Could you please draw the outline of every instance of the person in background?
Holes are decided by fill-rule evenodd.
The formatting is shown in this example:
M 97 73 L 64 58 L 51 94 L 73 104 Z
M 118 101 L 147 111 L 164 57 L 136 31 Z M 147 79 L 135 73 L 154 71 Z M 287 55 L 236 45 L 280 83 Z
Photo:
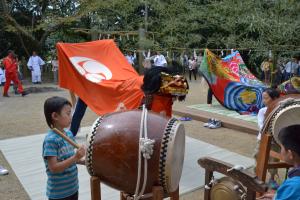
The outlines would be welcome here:
M 192 77 L 191 79 L 192 74 L 194 75 L 194 79 L 197 80 L 197 71 L 196 67 L 197 63 L 194 57 L 192 55 L 188 61 L 189 63 L 188 67 L 189 69 L 189 79 L 191 82 Z
M 16 56 L 12 50 L 9 50 L 8 52 L 8 56 L 3 59 L 3 63 L 5 70 L 5 78 L 6 80 L 3 91 L 3 97 L 9 97 L 8 92 L 10 86 L 11 80 L 16 86 L 17 84 L 17 90 L 19 94 L 22 94 L 22 96 L 26 96 L 28 93 L 24 91 L 21 81 L 18 79 L 17 70 L 18 69 L 17 64 Z
M 133 66 L 135 62 L 136 58 L 136 52 L 134 52 L 133 56 L 131 52 L 128 52 L 125 56 L 127 60 L 129 63 L 130 64 Z
M 271 77 L 272 61 L 271 59 L 265 59 L 261 64 L 262 76 L 263 77 L 261 77 L 265 84 L 269 84 L 270 82 Z
M 53 75 L 55 85 L 56 84 L 58 83 L 58 63 L 57 56 L 54 56 L 54 57 L 51 62 Z
M 5 80 L 6 82 L 5 77 L 5 72 L 3 62 L 2 61 L 4 60 L 0 60 L 0 86 L 4 86 L 5 84 Z
M 154 63 L 154 66 L 157 67 L 167 67 L 167 62 L 164 56 L 165 55 L 163 55 L 159 52 L 157 50 L 156 54 L 153 59 Z
M 288 62 L 285 66 L 285 71 L 284 80 L 286 81 L 288 80 L 293 76 L 298 73 L 298 70 L 299 66 L 296 61 L 296 58 L 292 58 L 292 60 Z
M 261 108 L 258 113 L 257 118 L 258 125 L 259 131 L 257 138 L 257 142 L 255 147 L 253 156 L 256 160 L 259 150 L 261 138 L 261 131 L 263 127 L 265 118 L 265 114 L 269 105 L 275 100 L 280 97 L 280 94 L 276 89 L 272 88 L 267 88 L 262 94 L 263 104 L 264 102 L 265 107 Z M 278 185 L 275 180 L 275 176 L 277 175 L 277 170 L 275 169 L 270 169 L 269 172 L 270 173 L 269 186 L 274 189 L 275 189 L 279 186 Z M 275 152 L 278 148 L 279 147 L 275 144 L 272 144 L 271 149 L 275 150 Z
M 282 79 L 282 68 L 283 66 L 282 61 L 278 60 L 276 67 L 275 65 L 273 71 L 271 73 L 271 78 L 272 82 L 271 86 L 276 86 L 280 84 Z
M 23 77 L 21 70 L 21 62 L 16 54 L 17 68 L 17 74 L 18 78 L 22 83 Z M 17 90 L 17 86 L 15 83 L 13 86 L 15 94 L 19 94 L 19 92 Z
M 212 106 L 212 102 L 213 94 L 212 90 L 209 86 L 207 94 L 207 104 L 210 106 Z
M 80 127 L 81 122 L 83 118 L 87 108 L 87 104 L 79 97 L 78 96 L 77 101 L 75 106 L 75 110 L 73 114 L 71 124 L 70 129 L 74 137 L 76 136 Z
M 41 79 L 41 67 L 46 64 L 45 63 L 37 54 L 36 51 L 33 51 L 32 55 L 29 59 L 27 65 L 30 70 L 31 70 L 32 76 L 32 83 L 35 84 L 41 84 L 42 80 Z

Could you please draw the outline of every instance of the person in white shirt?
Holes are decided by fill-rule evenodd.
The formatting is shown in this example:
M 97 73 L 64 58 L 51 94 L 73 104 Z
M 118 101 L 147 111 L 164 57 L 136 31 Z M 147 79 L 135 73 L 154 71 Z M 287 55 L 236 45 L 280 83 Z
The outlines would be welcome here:
M 197 63 L 194 57 L 192 55 L 188 61 L 189 63 L 188 67 L 189 69 L 189 78 L 191 82 L 192 77 L 192 73 L 194 75 L 194 79 L 197 80 L 197 71 L 196 67 Z
M 27 64 L 28 68 L 31 70 L 32 76 L 32 82 L 35 84 L 40 84 L 42 80 L 41 79 L 41 65 L 42 67 L 45 63 L 37 54 L 34 50 L 33 53 L 29 60 Z
M 4 67 L 2 63 L 2 60 L 0 60 L 0 86 L 4 86 L 6 80 L 5 77 L 5 72 Z
M 260 144 L 261 138 L 261 131 L 263 127 L 265 118 L 266 117 L 265 114 L 267 110 L 268 106 L 270 106 L 273 101 L 280 97 L 280 94 L 276 89 L 272 88 L 268 88 L 263 92 L 262 97 L 262 99 L 265 106 L 266 107 L 261 108 L 258 113 L 257 118 L 258 125 L 259 131 L 257 138 L 256 148 L 255 146 L 253 157 L 256 159 L 258 155 L 259 151 Z M 269 186 L 274 189 L 275 189 L 276 185 L 275 178 L 276 173 L 277 175 L 277 170 L 275 169 L 270 169 L 269 172 L 270 173 Z M 271 147 L 272 150 L 276 150 L 277 146 L 274 144 L 272 144 Z
M 51 62 L 53 74 L 54 80 L 55 85 L 58 81 L 58 63 L 57 56 L 55 56 L 52 60 Z
M 298 70 L 299 66 L 296 61 L 296 58 L 293 58 L 292 60 L 288 62 L 285 66 L 285 72 L 284 79 L 285 81 L 292 77 L 293 75 L 297 75 L 298 74 Z
M 127 60 L 129 63 L 130 64 L 133 66 L 136 59 L 136 55 L 135 51 L 133 56 L 131 52 L 128 52 L 125 56 Z
M 167 67 L 167 62 L 164 56 L 164 54 L 163 56 L 160 52 L 156 52 L 156 54 L 153 59 L 154 63 L 154 66 L 159 67 Z

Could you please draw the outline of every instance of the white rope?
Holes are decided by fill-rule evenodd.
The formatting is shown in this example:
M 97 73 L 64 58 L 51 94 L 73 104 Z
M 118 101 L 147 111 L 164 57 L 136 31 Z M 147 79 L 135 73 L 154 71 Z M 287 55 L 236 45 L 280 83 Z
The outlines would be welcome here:
M 151 158 L 151 156 L 153 153 L 154 140 L 148 139 L 147 130 L 147 119 L 148 111 L 145 107 L 145 105 L 143 105 L 143 109 L 142 111 L 140 127 L 139 142 L 138 161 L 138 169 L 137 182 L 134 196 L 134 200 L 139 200 L 143 195 L 146 187 L 147 179 L 147 170 L 148 172 L 147 160 Z M 144 175 L 142 188 L 140 192 L 139 192 L 141 172 L 141 154 L 143 154 L 144 164 Z M 143 138 L 143 134 L 144 132 L 144 136 Z
M 147 130 L 147 121 L 148 111 L 149 110 L 145 109 L 144 120 L 144 137 L 146 138 L 142 138 L 139 140 L 143 141 L 141 147 L 142 145 L 142 151 L 144 159 L 144 180 L 142 189 L 139 195 L 139 196 L 143 195 L 146 187 L 147 179 L 147 170 L 148 172 L 147 160 L 151 158 L 151 156 L 153 153 L 154 140 L 148 139 Z
M 138 191 L 140 186 L 140 182 L 141 168 L 141 157 L 140 148 L 140 144 L 139 142 L 138 157 L 138 167 L 137 182 L 134 196 L 134 200 L 138 200 L 139 199 L 137 195 L 138 195 Z M 143 108 L 142 112 L 141 117 L 140 127 L 139 138 L 141 138 L 143 133 L 144 116 L 144 110 L 145 106 L 143 104 Z

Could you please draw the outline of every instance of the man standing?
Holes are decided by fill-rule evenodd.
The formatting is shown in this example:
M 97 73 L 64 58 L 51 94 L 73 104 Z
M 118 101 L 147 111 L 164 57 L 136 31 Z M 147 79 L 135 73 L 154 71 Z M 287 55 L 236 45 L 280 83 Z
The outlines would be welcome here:
M 27 64 L 28 68 L 31 70 L 32 76 L 32 82 L 35 84 L 41 84 L 41 66 L 45 64 L 45 62 L 39 57 L 35 51 L 33 51 L 33 53 L 29 60 Z
M 163 56 L 160 52 L 156 52 L 156 56 L 155 54 L 153 61 L 154 59 L 154 66 L 159 67 L 167 67 L 167 62 L 164 56 L 164 54 Z
M 24 91 L 21 83 L 19 79 L 18 80 L 17 69 L 17 62 L 16 57 L 13 51 L 11 50 L 8 51 L 8 56 L 3 59 L 3 63 L 5 70 L 5 75 L 6 81 L 4 87 L 3 93 L 3 97 L 9 97 L 8 94 L 8 90 L 10 86 L 11 81 L 13 81 L 14 84 L 17 85 L 17 89 L 19 93 L 23 96 L 27 95 L 28 93 Z
M 284 79 L 285 81 L 289 80 L 292 76 L 297 75 L 299 66 L 298 65 L 296 59 L 297 58 L 292 58 L 292 60 L 288 62 L 285 66 L 285 72 Z
M 131 52 L 128 52 L 125 56 L 128 62 L 133 66 L 136 59 L 136 54 L 135 51 L 133 56 Z

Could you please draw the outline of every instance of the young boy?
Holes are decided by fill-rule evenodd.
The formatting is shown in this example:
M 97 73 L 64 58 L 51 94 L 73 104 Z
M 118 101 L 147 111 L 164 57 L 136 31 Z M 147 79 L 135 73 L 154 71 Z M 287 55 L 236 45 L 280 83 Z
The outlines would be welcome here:
M 44 140 L 43 147 L 43 156 L 46 168 L 46 172 L 48 177 L 47 184 L 47 195 L 50 200 L 54 199 L 69 200 L 78 200 L 78 175 L 76 163 L 84 163 L 81 159 L 85 154 L 85 150 L 82 145 L 74 154 L 74 147 L 67 142 L 61 137 L 54 132 L 53 130 L 49 130 Z M 51 97 L 46 100 L 44 104 L 44 112 L 47 124 L 51 129 L 56 128 L 62 132 L 75 141 L 72 133 L 64 128 L 70 127 L 71 119 L 71 103 L 64 98 L 60 97 Z
M 265 194 L 262 199 L 288 200 L 300 200 L 300 136 L 299 132 L 300 128 L 300 124 L 298 125 L 293 125 L 283 128 L 279 133 L 278 137 L 280 142 L 281 152 L 282 159 L 287 163 L 293 165 L 295 168 L 288 173 L 288 179 L 284 181 L 275 194 L 269 193 Z

